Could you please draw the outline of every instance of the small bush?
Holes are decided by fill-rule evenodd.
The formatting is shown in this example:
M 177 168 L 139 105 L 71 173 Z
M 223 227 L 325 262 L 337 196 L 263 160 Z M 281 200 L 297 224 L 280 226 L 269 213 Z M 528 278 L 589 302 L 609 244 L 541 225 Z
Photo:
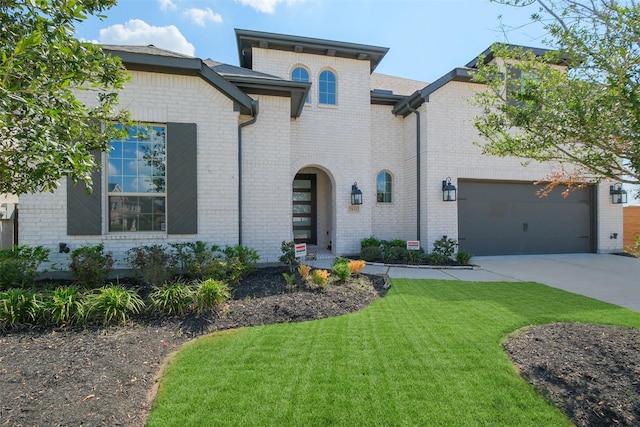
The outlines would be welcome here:
M 169 252 L 164 245 L 152 245 L 150 246 L 142 246 L 129 249 L 126 254 L 126 262 L 133 268 L 137 275 L 141 275 L 143 280 L 153 286 L 160 286 L 171 279 L 177 273 L 177 260 L 175 255 Z
M 172 244 L 171 245 L 176 251 L 176 260 L 183 274 L 187 277 L 193 279 L 203 279 L 213 277 L 222 279 L 226 274 L 226 266 L 223 261 L 224 255 L 216 244 L 209 247 L 202 241 Z
M 301 276 L 303 280 L 308 280 L 310 276 L 311 268 L 309 265 L 301 264 L 300 264 L 298 268 L 298 271 Z
M 459 250 L 456 255 L 456 261 L 461 265 L 470 265 L 471 260 L 473 256 L 469 253 L 463 250 Z
M 407 251 L 407 255 L 406 257 L 409 264 L 417 265 L 425 263 L 425 259 L 426 255 L 422 249 L 419 250 L 413 250 Z
M 322 287 L 326 286 L 328 282 L 328 278 L 330 274 L 327 270 L 314 270 L 311 275 L 312 282 L 316 285 Z
M 12 249 L 0 249 L 0 290 L 6 290 L 12 288 L 22 288 L 31 286 L 34 284 L 38 274 L 38 268 L 43 262 L 47 262 L 50 250 L 46 249 L 41 246 L 31 247 L 25 245 L 17 246 Z
M 298 259 L 295 256 L 295 242 L 291 241 L 288 242 L 284 241 L 281 244 L 281 248 L 282 256 L 280 256 L 279 261 L 285 264 L 289 267 L 289 272 L 294 272 L 299 263 Z
M 405 248 L 406 250 L 406 241 L 404 240 L 399 239 L 395 239 L 390 241 L 384 241 L 382 246 L 389 247 L 387 248 L 392 247 Z
M 446 259 L 448 259 L 452 257 L 459 243 L 454 239 L 449 238 L 445 235 L 440 239 L 435 241 L 433 245 L 433 253 L 441 255 Z
M 89 287 L 102 286 L 110 273 L 113 265 L 113 260 L 110 253 L 104 253 L 104 244 L 99 244 L 95 246 L 83 246 L 74 250 L 71 255 L 72 260 L 69 266 L 76 283 L 82 286 Z
M 359 275 L 365 267 L 367 263 L 363 260 L 351 260 L 353 261 L 349 261 L 348 266 L 352 274 L 357 275 Z
M 194 301 L 193 289 L 186 283 L 179 281 L 160 288 L 156 288 L 149 296 L 151 309 L 157 312 L 170 315 L 174 314 L 181 315 L 187 313 L 193 305 Z
M 362 240 L 361 241 L 361 249 L 363 249 L 371 247 L 380 247 L 382 243 L 381 240 L 380 240 L 373 236 L 370 237 Z
M 377 262 L 382 261 L 382 249 L 378 246 L 369 246 L 361 249 L 360 256 L 364 261 L 369 262 Z
M 85 317 L 85 307 L 82 293 L 75 287 L 70 286 L 66 287 L 59 287 L 47 296 L 45 303 L 48 321 L 56 325 L 70 325 L 83 322 Z
M 296 282 L 296 278 L 295 274 L 291 274 L 284 272 L 283 274 L 282 272 L 283 278 L 284 278 L 286 283 L 285 288 L 287 292 L 293 292 L 296 288 L 297 287 Z
M 245 277 L 256 269 L 259 258 L 257 251 L 253 249 L 240 245 L 236 245 L 225 248 L 224 253 L 226 258 L 227 270 L 227 279 L 233 283 L 238 283 L 241 279 Z
M 0 293 L 0 324 L 5 324 L 9 326 L 17 324 L 31 324 L 42 318 L 44 313 L 42 300 L 40 295 L 29 290 L 25 289 L 20 289 L 14 288 Z
M 407 258 L 407 250 L 403 247 L 399 247 L 393 246 L 386 249 L 384 253 L 384 262 L 390 264 L 397 264 L 405 262 Z
M 433 253 L 427 255 L 427 263 L 431 265 L 443 265 L 447 262 L 448 258 L 443 255 L 439 253 Z
M 213 309 L 222 304 L 230 298 L 231 294 L 228 285 L 223 282 L 211 279 L 208 279 L 203 281 L 198 282 L 196 286 L 194 298 L 198 311 L 202 312 Z
M 339 280 L 344 282 L 348 279 L 351 274 L 351 271 L 348 264 L 348 259 L 347 262 L 343 262 L 335 263 L 332 268 L 332 273 L 336 276 L 337 276 Z
M 126 289 L 119 285 L 110 285 L 99 288 L 93 293 L 86 295 L 86 306 L 88 317 L 92 320 L 98 321 L 105 325 L 115 322 L 125 324 L 132 313 L 138 313 L 145 307 L 144 303 L 137 293 L 133 290 Z

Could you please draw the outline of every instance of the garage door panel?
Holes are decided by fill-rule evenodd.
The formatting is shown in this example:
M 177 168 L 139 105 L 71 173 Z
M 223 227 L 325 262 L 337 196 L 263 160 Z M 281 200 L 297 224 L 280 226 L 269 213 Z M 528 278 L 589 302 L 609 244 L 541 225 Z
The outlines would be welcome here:
M 562 197 L 561 191 L 557 189 L 548 196 L 543 198 L 538 197 L 536 193 L 537 187 L 530 184 L 460 181 L 459 186 L 458 212 L 460 248 L 477 255 L 564 253 L 590 252 L 592 247 L 591 236 L 592 225 L 590 189 L 578 190 L 566 198 Z

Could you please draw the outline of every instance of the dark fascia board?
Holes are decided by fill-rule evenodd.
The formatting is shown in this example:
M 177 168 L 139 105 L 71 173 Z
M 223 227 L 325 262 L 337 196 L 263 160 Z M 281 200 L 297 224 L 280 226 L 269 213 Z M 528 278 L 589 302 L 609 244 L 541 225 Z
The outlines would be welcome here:
M 370 93 L 371 99 L 371 104 L 378 105 L 394 105 L 394 106 L 408 98 L 408 96 L 404 95 L 393 94 L 383 93 L 377 92 L 372 90 Z
M 252 68 L 252 47 L 262 47 L 269 49 L 297 52 L 326 56 L 332 56 L 351 59 L 366 60 L 370 61 L 370 71 L 373 72 L 390 48 L 360 44 L 280 34 L 239 29 L 235 29 L 240 63 L 240 67 Z
M 472 68 L 477 68 L 481 57 L 483 57 L 483 63 L 486 64 L 490 62 L 495 58 L 494 54 L 492 50 L 493 45 L 492 45 L 475 58 L 465 65 L 465 67 Z M 521 49 L 532 52 L 535 56 L 543 57 L 549 52 L 553 52 L 553 50 L 541 48 L 531 47 L 518 45 L 508 44 L 506 46 L 511 49 Z M 557 65 L 567 65 L 565 61 L 560 61 Z
M 251 98 L 239 89 L 227 81 L 205 64 L 198 58 L 185 58 L 154 55 L 122 51 L 110 48 L 103 50 L 107 53 L 119 57 L 127 69 L 132 70 L 164 73 L 171 74 L 200 76 L 208 83 L 220 91 L 226 96 L 233 101 L 243 114 L 253 115 L 255 113 L 254 109 L 255 104 Z
M 472 81 L 473 70 L 466 68 L 456 68 L 451 71 L 424 88 L 415 92 L 404 100 L 395 106 L 395 108 L 391 112 L 396 115 L 401 115 L 405 117 L 412 112 L 411 110 L 416 109 L 424 103 L 429 101 L 429 96 L 436 91 L 452 81 L 459 81 L 468 82 Z
M 287 97 L 291 97 L 291 117 L 296 118 L 300 116 L 305 103 L 306 98 L 312 84 L 308 82 L 300 82 L 275 79 L 270 79 L 242 76 L 226 76 L 226 79 L 235 86 L 244 91 L 253 94 L 274 96 Z

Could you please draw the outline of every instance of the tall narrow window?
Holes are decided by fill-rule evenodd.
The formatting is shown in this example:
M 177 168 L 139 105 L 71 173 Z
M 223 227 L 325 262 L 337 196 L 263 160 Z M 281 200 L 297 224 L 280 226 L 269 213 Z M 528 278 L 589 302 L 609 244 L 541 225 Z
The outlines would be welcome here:
M 292 74 L 291 78 L 293 81 L 304 82 L 309 82 L 309 75 L 308 71 L 304 68 L 300 67 L 296 67 L 292 72 Z M 308 93 L 306 98 L 305 103 L 310 103 L 310 94 Z
M 377 176 L 377 202 L 382 203 L 392 203 L 392 178 L 390 173 L 382 171 Z
M 319 78 L 319 103 L 322 104 L 332 105 L 336 105 L 336 77 L 334 73 L 330 71 L 326 70 L 320 73 Z
M 165 172 L 166 160 L 166 127 L 161 125 L 140 125 L 127 127 L 127 137 L 122 140 L 115 140 L 111 142 L 111 150 L 108 155 L 108 203 L 109 209 L 108 228 L 110 232 L 129 232 L 166 231 L 166 176 Z

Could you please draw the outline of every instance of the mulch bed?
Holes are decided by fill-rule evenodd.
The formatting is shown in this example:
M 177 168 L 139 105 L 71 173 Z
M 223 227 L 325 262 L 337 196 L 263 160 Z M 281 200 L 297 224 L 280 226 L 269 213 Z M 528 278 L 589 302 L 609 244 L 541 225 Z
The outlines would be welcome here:
M 368 276 L 324 291 L 287 293 L 281 268 L 261 269 L 234 289 L 234 299 L 217 313 L 155 319 L 138 318 L 124 326 L 75 329 L 18 329 L 0 332 L 0 426 L 143 426 L 158 383 L 158 376 L 166 359 L 188 340 L 213 331 L 246 326 L 311 320 L 359 311 L 386 293 L 386 279 L 379 276 Z M 560 408 L 579 426 L 619 425 L 630 426 L 640 424 L 640 331 L 634 329 L 572 324 L 558 324 L 534 327 L 505 343 L 505 347 L 523 376 Z

